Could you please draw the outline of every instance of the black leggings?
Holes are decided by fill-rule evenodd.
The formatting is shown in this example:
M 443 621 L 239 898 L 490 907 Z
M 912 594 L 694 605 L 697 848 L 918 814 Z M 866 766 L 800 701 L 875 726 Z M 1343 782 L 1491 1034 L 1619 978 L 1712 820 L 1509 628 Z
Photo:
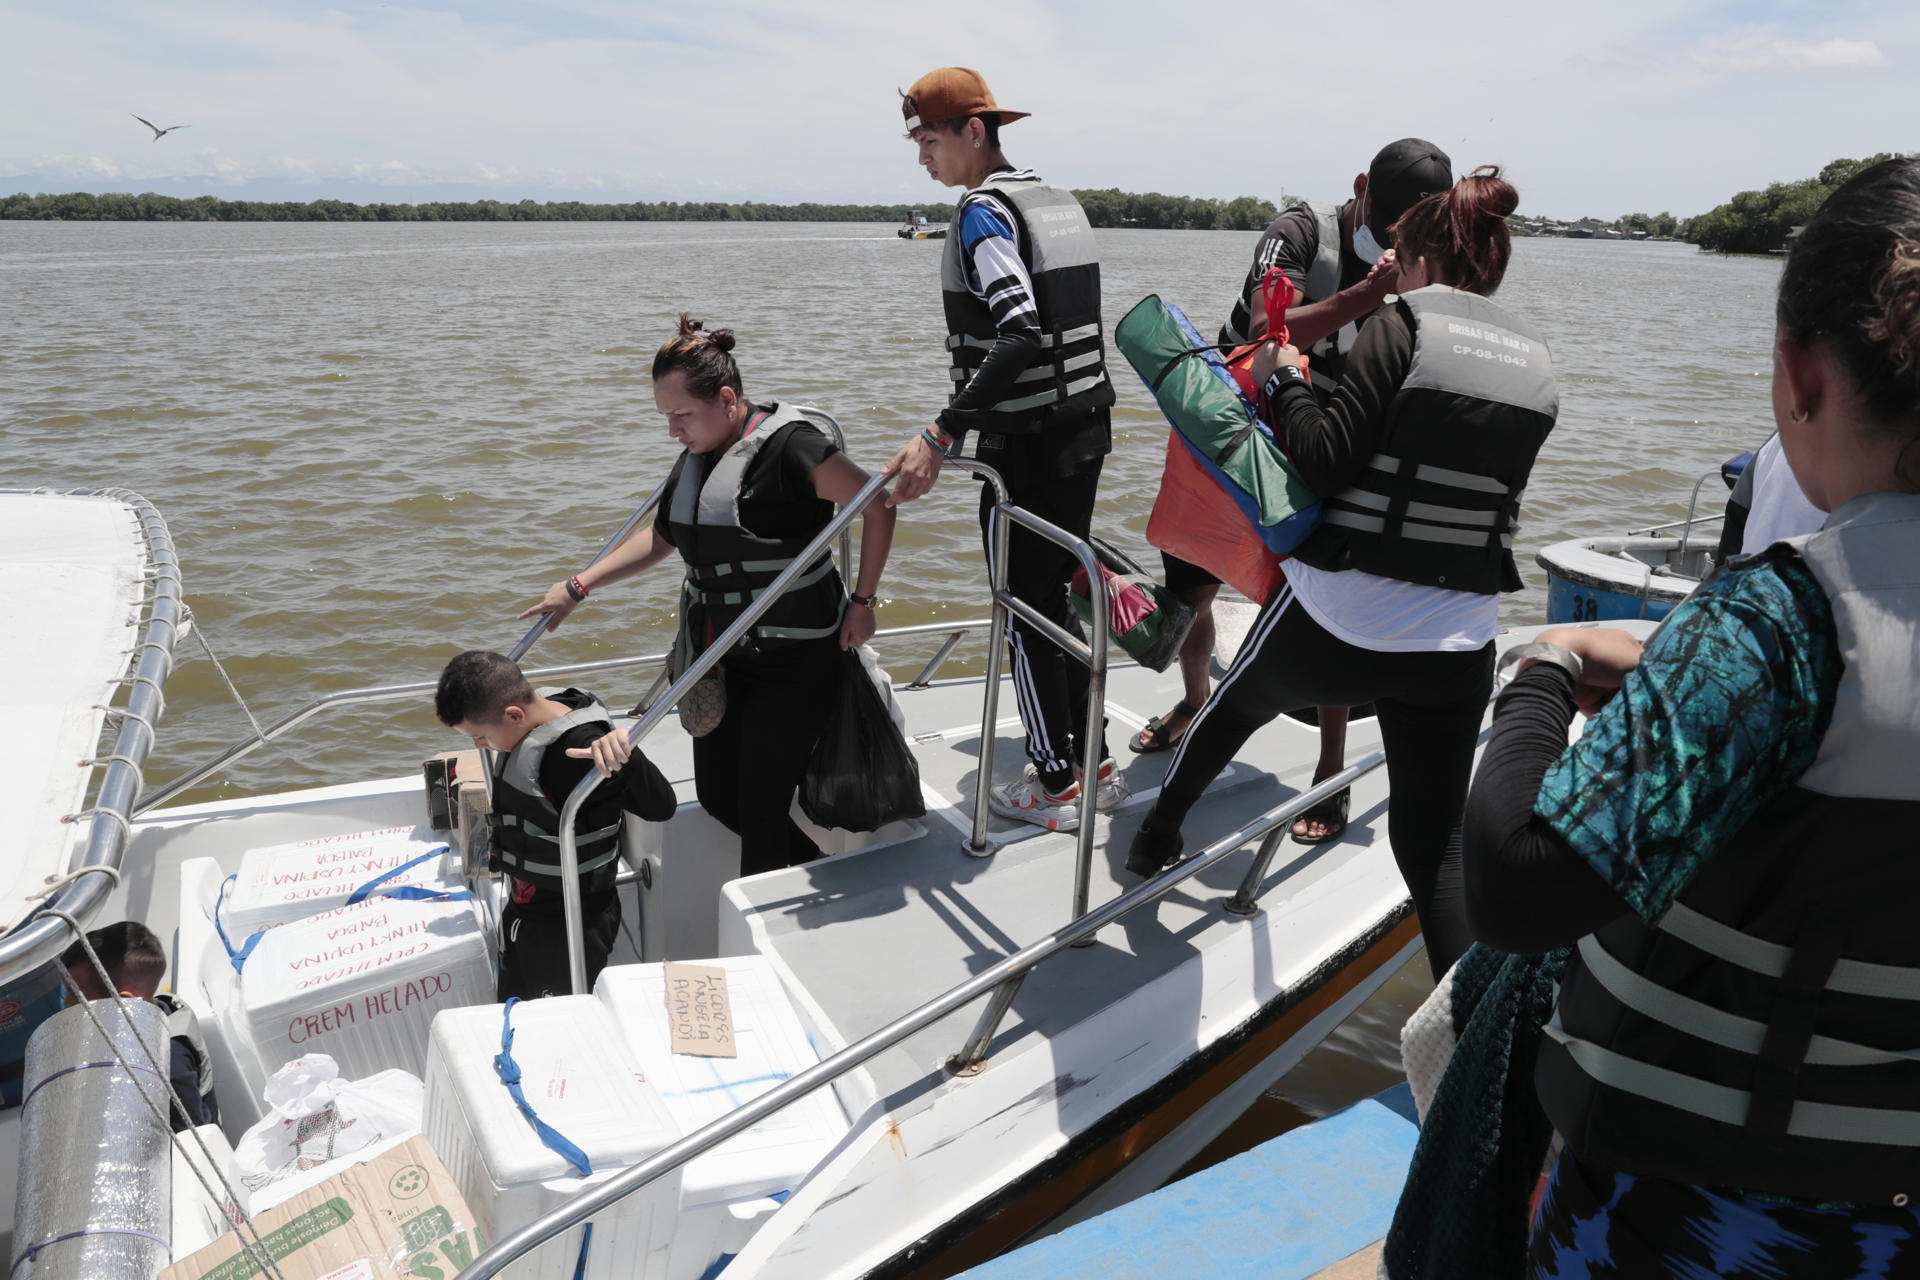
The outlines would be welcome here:
M 1254 732 L 1282 713 L 1307 707 L 1376 704 L 1391 792 L 1388 837 L 1419 916 L 1435 980 L 1470 946 L 1461 873 L 1461 822 L 1478 732 L 1491 689 L 1494 645 L 1471 651 L 1383 653 L 1347 644 L 1319 626 L 1284 584 L 1268 601 L 1232 667 L 1177 748 L 1162 793 L 1146 821 L 1160 831 L 1176 830 L 1202 793 Z
M 838 693 L 846 662 L 835 635 L 779 647 L 751 657 L 736 651 L 724 660 L 727 705 L 719 726 L 707 736 L 693 740 L 696 793 L 706 811 L 741 838 L 741 876 L 808 862 L 820 856 L 820 850 L 789 815 L 792 801 Z

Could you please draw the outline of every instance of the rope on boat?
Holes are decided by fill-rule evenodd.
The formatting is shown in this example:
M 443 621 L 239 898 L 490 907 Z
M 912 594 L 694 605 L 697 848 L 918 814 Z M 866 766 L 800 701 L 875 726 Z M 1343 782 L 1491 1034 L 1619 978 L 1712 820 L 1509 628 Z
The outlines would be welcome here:
M 204 653 L 219 674 L 252 727 L 257 740 L 266 741 L 266 733 L 243 698 L 229 674 L 212 649 L 206 637 L 204 626 L 190 625 L 190 632 L 198 641 Z M 195 616 L 191 608 L 183 607 L 183 622 L 190 624 L 196 623 Z

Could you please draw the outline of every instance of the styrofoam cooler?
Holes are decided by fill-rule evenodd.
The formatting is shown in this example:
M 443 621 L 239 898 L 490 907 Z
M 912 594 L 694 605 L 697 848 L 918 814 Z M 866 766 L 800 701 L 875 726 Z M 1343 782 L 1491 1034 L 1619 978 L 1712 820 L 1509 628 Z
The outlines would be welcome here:
M 782 1083 L 819 1061 L 770 962 L 759 954 L 691 962 L 725 970 L 737 1055 L 732 1060 L 671 1053 L 663 966 L 655 964 L 608 967 L 600 976 L 595 987 L 643 1071 L 684 1133 L 691 1133 Z M 670 1280 L 696 1280 L 720 1255 L 737 1249 L 741 1214 L 758 1214 L 763 1196 L 793 1191 L 845 1135 L 849 1124 L 831 1088 L 823 1087 L 687 1164 L 682 1185 L 680 1218 L 673 1248 Z
M 566 996 L 517 1003 L 512 1009 L 512 1056 L 522 1072 L 523 1095 L 542 1121 L 578 1146 L 592 1165 L 592 1176 L 581 1179 L 563 1157 L 546 1146 L 499 1079 L 493 1062 L 501 1050 L 504 1006 L 450 1011 L 434 1020 L 428 1065 L 425 1133 L 461 1189 L 487 1239 L 496 1240 L 676 1141 L 681 1134 L 663 1101 L 644 1077 L 605 1007 L 592 996 Z M 664 1280 L 680 1194 L 680 1171 L 670 1172 L 595 1217 L 585 1273 L 588 1280 Z M 505 1271 L 513 1280 L 573 1280 L 583 1235 L 577 1227 L 551 1240 Z
M 268 930 L 246 961 L 239 986 L 240 1017 L 263 1067 L 270 1073 L 303 1054 L 324 1053 L 336 1060 L 342 1078 L 355 1080 L 393 1067 L 418 1075 L 424 1070 L 432 1020 L 444 1010 L 489 1003 L 495 991 L 486 942 L 470 901 L 439 902 L 378 897 Z
M 446 850 L 446 842 L 424 827 L 392 827 L 247 850 L 220 906 L 220 922 L 230 943 L 237 949 L 251 933 L 343 906 L 356 889 L 437 849 Z M 432 857 L 383 884 L 382 889 L 405 885 L 433 889 L 457 888 L 447 857 Z

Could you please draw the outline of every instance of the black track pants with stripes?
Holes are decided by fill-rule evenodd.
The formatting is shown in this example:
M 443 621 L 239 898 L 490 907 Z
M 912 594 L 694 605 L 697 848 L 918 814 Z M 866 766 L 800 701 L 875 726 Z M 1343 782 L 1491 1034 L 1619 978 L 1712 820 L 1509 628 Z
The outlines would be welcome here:
M 1478 732 L 1491 689 L 1495 646 L 1469 651 L 1388 653 L 1350 646 L 1321 627 L 1283 584 L 1263 609 L 1233 665 L 1176 750 L 1162 792 L 1146 822 L 1161 830 L 1176 830 L 1202 794 L 1254 732 L 1282 713 L 1307 707 L 1376 705 L 1391 793 L 1387 827 L 1394 854 L 1418 912 L 1434 977 L 1442 975 L 1472 942 L 1466 921 L 1461 868 L 1461 824 Z
M 1058 792 L 1070 780 L 1073 765 L 1084 764 L 1089 671 L 1078 659 L 1066 653 L 1021 618 L 1010 618 L 1008 642 L 1016 701 L 1026 733 L 1026 751 L 1046 784 Z M 1102 461 L 1096 458 L 1080 474 L 1055 476 L 1031 463 L 1038 451 L 1016 448 L 998 452 L 986 451 L 984 444 L 979 457 L 999 469 L 1013 504 L 1083 539 L 1089 534 Z M 1008 547 L 1008 585 L 1010 593 L 1078 637 L 1085 634 L 1068 600 L 1068 580 L 1080 563 L 1068 550 L 1015 524 Z M 983 484 L 980 511 L 983 539 L 991 565 L 991 488 Z M 1106 755 L 1104 732 L 1094 758 L 1096 763 Z

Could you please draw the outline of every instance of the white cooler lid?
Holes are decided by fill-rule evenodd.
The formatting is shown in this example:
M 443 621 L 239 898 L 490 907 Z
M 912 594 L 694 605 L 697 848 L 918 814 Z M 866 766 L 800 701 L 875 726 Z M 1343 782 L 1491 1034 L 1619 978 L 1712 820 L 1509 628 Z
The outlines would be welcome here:
M 608 967 L 596 982 L 596 996 L 607 1006 L 643 1070 L 684 1132 L 690 1134 L 816 1064 L 819 1060 L 770 961 L 758 955 L 686 962 L 725 969 L 738 1055 L 733 1060 L 671 1053 L 663 965 L 653 964 Z M 847 1120 L 830 1086 L 821 1088 L 690 1163 L 682 1185 L 686 1203 L 708 1203 L 792 1190 L 847 1132 Z
M 308 840 L 247 850 L 220 906 L 220 922 L 236 948 L 252 932 L 342 906 L 357 888 L 438 848 L 445 849 L 447 843 L 423 826 L 388 828 Z M 446 870 L 447 858 L 431 858 L 381 884 L 381 890 L 402 886 L 442 889 L 455 887 Z
M 470 901 L 432 902 L 376 897 L 268 930 L 246 960 L 240 978 L 242 1004 L 250 1018 L 292 1004 L 311 1003 L 325 993 L 342 998 L 367 989 L 402 986 L 382 1014 L 448 994 L 438 988 L 407 990 L 408 975 L 418 970 L 443 968 L 449 953 L 465 950 L 485 958 L 485 939 Z
M 563 996 L 514 1004 L 512 1056 L 520 1069 L 523 1095 L 542 1121 L 581 1149 L 596 1172 L 635 1164 L 676 1141 L 682 1134 L 654 1089 L 645 1080 L 604 1007 L 592 996 Z M 449 1010 L 434 1019 L 432 1053 L 441 1060 L 456 1096 L 452 1102 L 466 1115 L 483 1164 L 495 1185 L 503 1187 L 579 1176 L 565 1158 L 547 1147 L 496 1074 L 494 1060 L 501 1050 L 504 1005 Z M 439 1086 L 435 1071 L 429 1068 L 429 1089 Z

